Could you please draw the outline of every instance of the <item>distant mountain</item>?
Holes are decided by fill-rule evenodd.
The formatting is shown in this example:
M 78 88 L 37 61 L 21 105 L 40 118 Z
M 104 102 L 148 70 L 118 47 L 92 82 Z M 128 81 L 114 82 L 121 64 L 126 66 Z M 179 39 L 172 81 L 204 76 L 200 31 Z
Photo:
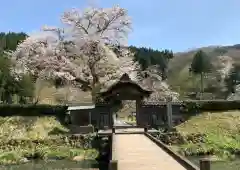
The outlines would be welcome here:
M 214 59 L 214 57 L 221 56 L 228 56 L 234 59 L 235 62 L 239 62 L 240 60 L 240 44 L 235 44 L 237 45 L 227 46 L 212 46 L 195 49 L 190 51 L 184 52 L 175 53 L 174 55 L 175 57 L 170 61 L 169 66 L 169 71 L 170 71 L 172 75 L 178 74 L 181 70 L 190 65 L 194 55 L 198 50 L 202 50 L 208 54 L 208 55 Z
M 220 56 L 224 56 L 226 58 L 230 58 L 233 60 L 232 63 L 240 63 L 240 44 L 234 44 L 236 45 L 226 46 L 212 46 L 195 49 L 185 52 L 174 53 L 174 58 L 169 62 L 168 69 L 168 83 L 172 88 L 173 89 L 181 93 L 183 93 L 191 91 L 197 91 L 195 87 L 199 86 L 200 82 L 199 83 L 199 78 L 196 76 L 190 75 L 189 70 L 191 63 L 195 53 L 199 50 L 203 50 L 210 57 L 213 64 L 218 67 L 218 64 L 220 64 L 219 59 Z M 205 80 L 206 86 L 206 88 L 210 88 L 211 85 L 212 93 L 215 93 L 214 90 L 220 92 L 215 87 L 213 88 L 211 84 L 217 84 L 216 86 L 220 83 L 216 82 L 212 82 L 212 78 L 210 81 L 207 77 Z M 223 98 L 227 96 L 221 96 L 220 94 L 220 98 Z M 214 73 L 217 70 L 213 70 L 213 75 Z

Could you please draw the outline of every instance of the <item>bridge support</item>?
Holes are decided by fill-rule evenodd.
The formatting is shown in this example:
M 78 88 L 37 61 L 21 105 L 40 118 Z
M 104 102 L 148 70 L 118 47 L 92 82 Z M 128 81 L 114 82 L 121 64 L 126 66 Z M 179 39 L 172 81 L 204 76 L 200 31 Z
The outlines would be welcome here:
M 200 170 L 210 170 L 211 168 L 211 162 L 209 158 L 204 158 L 200 160 Z
M 112 127 L 112 133 L 115 133 L 115 127 Z
M 109 168 L 107 169 L 112 170 L 118 170 L 118 161 L 116 160 L 110 160 L 109 164 Z
M 147 133 L 148 131 L 148 127 L 144 127 L 144 132 Z

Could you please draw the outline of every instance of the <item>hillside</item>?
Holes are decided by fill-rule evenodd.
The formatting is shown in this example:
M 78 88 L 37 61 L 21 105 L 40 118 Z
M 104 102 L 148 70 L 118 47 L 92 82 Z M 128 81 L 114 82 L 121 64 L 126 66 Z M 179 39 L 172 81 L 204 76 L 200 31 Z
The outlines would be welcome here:
M 215 57 L 223 55 L 232 57 L 236 62 L 239 62 L 240 60 L 240 44 L 235 44 L 237 45 L 229 46 L 213 46 L 200 48 L 196 49 L 186 52 L 182 52 L 176 53 L 174 54 L 174 58 L 170 61 L 169 66 L 169 77 L 174 76 L 186 67 L 187 67 L 190 65 L 194 55 L 198 50 L 202 50 L 208 54 L 209 56 L 214 58 Z
M 183 93 L 196 90 L 197 89 L 193 89 L 199 84 L 199 77 L 195 76 L 189 74 L 189 68 L 191 64 L 194 55 L 198 50 L 202 50 L 210 57 L 213 64 L 218 68 L 220 63 L 218 61 L 220 56 L 222 56 L 227 57 L 232 59 L 232 63 L 239 63 L 240 61 L 240 44 L 235 44 L 237 45 L 227 46 L 212 46 L 195 49 L 187 52 L 182 52 L 176 53 L 174 54 L 174 58 L 169 62 L 168 69 L 169 67 L 168 74 L 168 82 L 171 86 L 173 90 L 175 90 L 180 93 Z M 205 88 L 211 84 L 216 84 L 217 82 L 208 81 L 207 77 L 205 80 Z M 223 98 L 226 96 L 218 96 L 214 96 L 218 98 Z M 215 73 L 214 71 L 213 74 Z

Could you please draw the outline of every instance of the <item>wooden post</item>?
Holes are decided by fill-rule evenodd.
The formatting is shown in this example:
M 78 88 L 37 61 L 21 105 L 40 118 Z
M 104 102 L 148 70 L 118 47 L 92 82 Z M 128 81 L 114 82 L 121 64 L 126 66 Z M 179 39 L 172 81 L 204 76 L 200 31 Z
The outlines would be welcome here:
M 148 127 L 144 127 L 144 132 L 147 133 L 148 131 Z
M 96 130 L 94 131 L 98 133 L 99 129 L 98 127 L 97 127 L 93 128 Z
M 172 106 L 171 102 L 168 102 L 167 105 L 167 114 L 168 124 L 168 128 L 171 129 L 172 129 Z
M 211 168 L 211 162 L 209 158 L 204 158 L 200 160 L 200 170 L 210 170 Z
M 139 120 L 140 106 L 140 100 L 136 100 L 136 125 L 139 126 Z
M 109 165 L 109 170 L 118 170 L 118 161 L 116 160 L 110 160 Z
M 92 123 L 91 118 L 92 120 L 91 110 L 89 113 L 89 122 L 90 126 Z

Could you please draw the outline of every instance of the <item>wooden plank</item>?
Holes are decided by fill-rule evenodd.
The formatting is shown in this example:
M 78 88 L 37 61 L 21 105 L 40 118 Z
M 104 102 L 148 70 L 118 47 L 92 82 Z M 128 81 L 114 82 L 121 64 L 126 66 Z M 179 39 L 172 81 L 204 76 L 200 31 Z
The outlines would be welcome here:
M 115 160 L 118 160 L 118 170 L 173 170 L 187 170 L 173 158 L 143 134 L 123 135 L 117 135 L 116 133 L 115 138 Z

